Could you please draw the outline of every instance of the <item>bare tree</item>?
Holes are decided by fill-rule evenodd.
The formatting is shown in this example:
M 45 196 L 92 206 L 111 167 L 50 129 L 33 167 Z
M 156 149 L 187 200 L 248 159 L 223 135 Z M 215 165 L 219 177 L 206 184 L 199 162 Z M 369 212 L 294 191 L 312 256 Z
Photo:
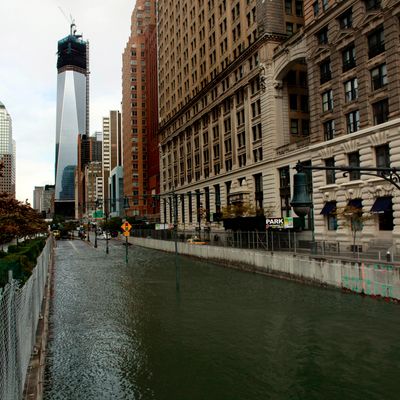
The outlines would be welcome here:
M 351 205 L 344 206 L 346 207 L 336 209 L 336 214 L 338 219 L 342 221 L 342 225 L 349 228 L 351 232 L 352 238 L 352 242 L 353 256 L 355 256 L 356 250 L 356 244 L 357 236 L 358 232 L 362 231 L 365 222 L 371 219 L 375 216 L 370 213 L 364 213 L 361 208 Z

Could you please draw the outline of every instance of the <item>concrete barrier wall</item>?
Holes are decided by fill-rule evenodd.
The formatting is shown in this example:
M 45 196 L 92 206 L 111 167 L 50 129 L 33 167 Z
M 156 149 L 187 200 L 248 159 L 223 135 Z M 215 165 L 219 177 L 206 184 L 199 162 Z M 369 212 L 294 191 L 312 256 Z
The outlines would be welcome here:
M 400 268 L 384 263 L 361 263 L 337 260 L 315 259 L 307 256 L 232 248 L 202 245 L 194 245 L 178 242 L 178 253 L 181 254 L 215 261 L 226 265 L 251 271 L 270 274 L 296 280 L 330 286 L 368 295 L 395 299 L 400 300 Z M 175 252 L 175 243 L 171 241 L 165 241 L 148 238 L 134 238 L 129 238 L 131 243 L 141 246 L 169 252 Z

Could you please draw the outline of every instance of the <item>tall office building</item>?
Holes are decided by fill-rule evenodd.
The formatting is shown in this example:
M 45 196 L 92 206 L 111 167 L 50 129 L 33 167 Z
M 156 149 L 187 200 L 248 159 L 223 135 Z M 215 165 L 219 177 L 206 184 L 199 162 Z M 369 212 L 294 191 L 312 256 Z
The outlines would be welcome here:
M 42 210 L 42 203 L 44 188 L 44 186 L 36 186 L 34 187 L 33 196 L 33 209 L 39 212 L 43 211 Z
M 149 195 L 158 193 L 158 140 L 156 132 L 157 128 L 157 83 L 156 70 L 157 60 L 156 31 L 155 27 L 156 21 L 156 1 L 137 0 L 131 19 L 131 34 L 123 54 L 122 82 L 123 80 L 122 105 L 123 137 L 123 152 L 124 194 L 129 200 L 129 208 L 126 215 L 146 217 L 151 220 L 158 212 Z
M 247 0 L 194 2 L 159 1 L 160 134 L 161 146 L 161 190 L 166 196 L 173 188 L 179 197 L 178 224 L 207 226 L 212 229 L 220 229 L 210 217 L 223 208 L 236 203 L 248 204 L 268 216 L 296 217 L 290 204 L 293 193 L 294 167 L 299 159 L 305 166 L 328 167 L 340 166 L 383 168 L 398 167 L 400 150 L 399 55 L 399 0 L 384 2 L 380 0 L 346 0 L 338 2 L 331 0 L 285 0 L 280 2 Z M 298 238 L 323 241 L 327 248 L 351 251 L 384 251 L 400 247 L 400 205 L 395 186 L 383 178 L 353 171 L 346 175 L 329 170 L 308 171 L 308 188 L 311 193 L 313 206 Z M 357 244 L 352 243 L 353 230 L 340 214 L 349 206 L 370 216 L 357 234 Z M 172 222 L 174 213 L 169 202 L 163 200 L 161 221 Z
M 102 152 L 102 141 L 97 140 L 98 136 L 78 135 L 78 139 L 77 150 L 78 158 L 77 160 L 78 164 L 75 170 L 75 218 L 80 219 L 87 214 L 88 207 L 93 205 L 87 204 L 87 194 L 88 186 L 87 175 L 85 172 L 87 166 L 93 162 L 100 164 L 100 168 L 101 170 Z M 102 200 L 102 195 L 96 199 L 97 200 Z
M 116 167 L 122 165 L 122 142 L 121 119 L 121 112 L 114 110 L 109 112 L 108 116 L 103 118 L 103 133 L 102 166 L 103 188 L 103 207 L 105 212 L 109 212 L 110 206 L 110 197 L 108 183 L 111 171 Z
M 43 215 L 43 217 L 48 218 L 52 218 L 53 214 L 54 196 L 54 185 L 46 185 L 44 186 L 35 186 L 33 193 L 33 208 Z
M 16 147 L 15 142 L 12 138 L 12 120 L 3 103 L 0 102 L 0 162 L 3 166 L 0 177 L 0 193 L 7 192 L 10 196 L 15 197 L 15 183 L 16 179 L 15 175 L 16 167 L 16 162 L 15 157 Z
M 161 221 L 173 222 L 175 212 L 167 196 L 172 190 L 179 193 L 178 224 L 193 227 L 210 227 L 220 213 L 222 208 L 232 204 L 246 204 L 262 215 L 264 207 L 264 188 L 269 186 L 263 174 L 267 157 L 276 146 L 275 121 L 281 126 L 283 121 L 278 121 L 273 104 L 263 100 L 265 92 L 273 93 L 273 86 L 265 90 L 267 66 L 275 67 L 272 58 L 280 45 L 299 30 L 304 24 L 302 1 L 262 1 L 252 0 L 216 1 L 160 0 L 158 6 L 160 148 L 161 190 L 162 196 Z M 309 117 L 306 106 L 303 110 L 296 110 L 303 124 L 290 136 L 290 142 L 296 142 L 306 136 Z M 303 60 L 298 59 L 288 66 L 297 76 L 306 77 L 306 67 Z M 291 85 L 290 89 L 294 99 L 303 95 L 303 103 L 308 103 L 306 87 Z M 291 13 L 285 13 L 285 3 L 290 3 Z M 283 111 L 288 108 L 286 103 Z
M 89 87 L 88 83 L 89 77 L 89 61 L 88 42 L 83 40 L 76 32 L 75 25 L 72 23 L 70 34 L 58 42 L 58 54 L 57 67 L 58 71 L 57 84 L 57 111 L 56 134 L 55 177 L 55 213 L 67 216 L 74 216 L 75 204 L 75 171 L 77 164 L 77 145 L 79 133 L 88 135 L 89 127 Z

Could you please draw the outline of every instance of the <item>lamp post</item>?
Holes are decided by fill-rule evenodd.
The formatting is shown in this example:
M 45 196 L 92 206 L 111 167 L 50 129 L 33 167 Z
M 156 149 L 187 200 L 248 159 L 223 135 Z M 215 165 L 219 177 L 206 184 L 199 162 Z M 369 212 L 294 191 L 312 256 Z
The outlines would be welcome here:
M 304 172 L 297 172 L 294 176 L 294 188 L 293 197 L 290 204 L 293 208 L 294 212 L 304 221 L 304 217 L 311 212 L 311 218 L 312 242 L 312 252 L 314 252 L 315 248 L 314 220 L 313 203 L 308 189 L 307 176 Z

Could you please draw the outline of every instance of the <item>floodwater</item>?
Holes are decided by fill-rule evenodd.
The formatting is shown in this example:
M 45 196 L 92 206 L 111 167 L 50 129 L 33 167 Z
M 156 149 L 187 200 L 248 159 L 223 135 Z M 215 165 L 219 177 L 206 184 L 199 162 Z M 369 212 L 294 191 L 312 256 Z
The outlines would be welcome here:
M 120 242 L 111 240 L 109 254 L 105 254 L 105 241 L 100 241 L 97 250 L 84 241 L 58 241 L 50 341 L 45 379 L 45 399 L 74 399 L 241 400 L 282 399 L 372 399 L 387 400 L 400 398 L 400 306 L 358 296 L 229 269 L 184 257 L 178 257 L 180 291 L 176 290 L 175 255 L 133 246 L 129 246 L 129 262 L 125 264 L 125 249 Z

